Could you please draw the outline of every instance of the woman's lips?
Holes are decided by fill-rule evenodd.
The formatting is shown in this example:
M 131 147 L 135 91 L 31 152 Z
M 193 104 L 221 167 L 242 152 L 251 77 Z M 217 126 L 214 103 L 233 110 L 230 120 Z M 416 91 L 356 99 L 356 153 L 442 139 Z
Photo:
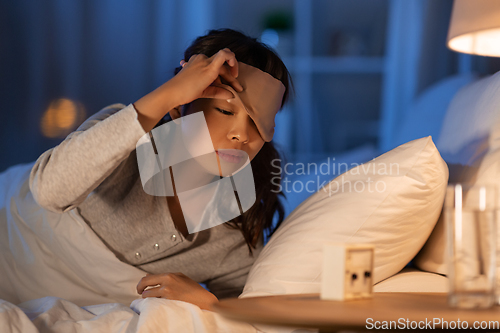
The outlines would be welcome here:
M 223 151 L 219 150 L 216 150 L 216 152 L 220 158 L 221 159 L 227 162 L 232 163 L 238 163 L 242 160 L 243 156 L 241 153 L 236 150 L 234 150 L 228 149 Z

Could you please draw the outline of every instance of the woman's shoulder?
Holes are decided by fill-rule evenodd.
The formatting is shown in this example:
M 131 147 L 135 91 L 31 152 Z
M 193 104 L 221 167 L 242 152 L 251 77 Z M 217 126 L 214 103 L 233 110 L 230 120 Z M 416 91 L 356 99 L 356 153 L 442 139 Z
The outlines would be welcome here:
M 107 106 L 103 108 L 91 116 L 84 122 L 78 127 L 76 131 L 84 131 L 95 125 L 100 122 L 122 110 L 130 113 L 135 111 L 132 104 L 128 106 L 120 103 L 116 103 Z

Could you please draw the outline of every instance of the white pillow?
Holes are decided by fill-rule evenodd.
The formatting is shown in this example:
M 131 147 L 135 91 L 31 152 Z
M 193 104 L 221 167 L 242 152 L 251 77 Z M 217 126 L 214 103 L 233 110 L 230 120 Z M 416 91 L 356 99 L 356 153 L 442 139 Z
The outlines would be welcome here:
M 486 184 L 500 184 L 500 142 L 500 114 L 497 109 L 500 102 L 500 71 L 495 74 L 481 79 L 460 90 L 453 99 L 447 111 L 437 146 L 443 157 L 450 167 L 450 183 Z M 446 238 L 443 215 L 438 221 L 429 239 L 413 262 L 421 270 L 442 274 L 447 274 L 445 254 L 446 250 Z
M 491 132 L 485 143 L 488 147 L 486 151 L 480 149 L 478 154 L 470 161 L 470 165 L 465 168 L 463 174 L 459 180 L 460 182 L 471 185 L 496 185 L 500 187 L 500 120 L 491 127 Z M 430 237 L 420 252 L 415 258 L 414 263 L 418 268 L 430 272 L 447 275 L 446 247 L 447 243 L 444 220 L 444 216 L 442 213 Z M 497 234 L 500 238 L 500 233 Z
M 404 120 L 400 126 L 396 129 L 390 148 L 396 147 L 411 140 L 430 135 L 438 142 L 437 138 L 441 130 L 442 123 L 449 105 L 456 93 L 465 86 L 477 79 L 475 75 L 467 73 L 454 75 L 440 81 L 427 88 L 418 97 L 412 104 L 410 109 L 406 113 Z M 442 152 L 437 143 L 438 151 Z
M 406 268 L 397 274 L 376 284 L 373 288 L 373 292 L 411 292 L 415 293 L 419 292 L 434 293 L 444 293 L 448 292 L 449 286 L 448 278 L 442 275 L 422 271 L 412 268 Z
M 485 140 L 487 141 L 492 129 L 492 125 L 496 123 L 500 116 L 498 109 L 498 105 L 500 105 L 500 71 L 495 74 L 481 79 L 461 89 L 455 96 L 451 102 L 446 113 L 439 137 L 436 144 L 444 159 L 448 163 L 468 164 L 473 155 L 477 154 L 479 149 Z
M 328 184 L 325 191 L 321 190 L 307 199 L 288 216 L 263 249 L 250 271 L 245 287 L 239 298 L 281 294 L 320 293 L 322 266 L 322 245 L 327 242 L 370 243 L 375 244 L 375 264 L 374 279 L 375 283 L 391 276 L 401 270 L 414 256 L 426 241 L 436 222 L 440 212 L 448 179 L 448 171 L 446 166 L 430 137 L 426 137 L 402 145 L 365 164 L 358 166 L 339 176 Z M 344 192 L 340 185 L 344 183 Z

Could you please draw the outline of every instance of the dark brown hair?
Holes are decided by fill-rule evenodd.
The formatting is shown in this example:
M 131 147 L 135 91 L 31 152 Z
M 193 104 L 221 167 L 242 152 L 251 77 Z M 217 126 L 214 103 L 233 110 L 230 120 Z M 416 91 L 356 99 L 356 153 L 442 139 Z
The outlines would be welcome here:
M 284 215 L 284 208 L 278 197 L 284 196 L 283 192 L 273 191 L 281 180 L 281 175 L 271 174 L 272 166 L 275 170 L 281 170 L 281 156 L 272 142 L 265 142 L 262 148 L 251 162 L 254 177 L 256 193 L 256 203 L 242 215 L 226 223 L 227 227 L 241 230 L 249 249 L 249 253 L 252 254 L 252 248 L 256 248 L 257 239 L 266 232 L 266 236 L 270 237 L 283 221 Z M 184 54 L 184 60 L 188 61 L 193 54 L 203 54 L 210 57 L 222 49 L 228 48 L 234 53 L 238 61 L 250 65 L 268 73 L 283 83 L 286 89 L 283 97 L 281 107 L 288 101 L 291 84 L 290 73 L 278 55 L 266 45 L 257 40 L 242 33 L 231 29 L 221 29 L 217 30 L 211 30 L 205 35 L 197 38 L 186 50 Z M 277 213 L 277 222 L 273 229 L 273 219 Z M 175 71 L 175 75 L 183 68 L 178 66 Z

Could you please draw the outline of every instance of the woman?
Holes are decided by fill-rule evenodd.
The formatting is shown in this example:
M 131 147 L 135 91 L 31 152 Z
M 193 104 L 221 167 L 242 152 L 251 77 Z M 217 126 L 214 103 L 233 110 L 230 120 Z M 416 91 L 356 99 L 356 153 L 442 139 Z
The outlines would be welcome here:
M 267 231 L 271 234 L 273 216 L 278 213 L 278 226 L 283 218 L 283 209 L 277 194 L 271 191 L 271 160 L 280 157 L 270 140 L 275 112 L 287 101 L 290 76 L 286 68 L 277 55 L 260 42 L 233 30 L 211 30 L 207 35 L 197 38 L 186 51 L 175 76 L 158 88 L 129 106 L 113 105 L 93 115 L 56 147 L 42 154 L 35 164 L 30 175 L 30 188 L 38 204 L 51 211 L 64 212 L 76 208 L 78 212 L 106 245 L 121 260 L 149 273 L 138 283 L 137 290 L 144 297 L 161 297 L 189 302 L 206 309 L 220 298 L 237 296 L 241 293 L 251 266 L 263 246 L 263 232 Z M 255 181 L 256 203 L 242 215 L 229 222 L 192 234 L 188 233 L 178 196 L 163 197 L 148 195 L 143 189 L 139 173 L 136 146 L 138 140 L 155 127 L 169 121 L 167 115 L 174 119 L 197 112 L 203 111 L 214 149 L 235 149 L 244 151 L 251 161 Z M 243 81 L 255 76 L 263 78 L 275 90 L 265 98 L 252 97 L 250 88 L 244 88 L 237 78 L 242 67 L 249 73 Z M 269 110 L 250 110 L 247 104 L 266 105 Z M 281 102 L 275 110 L 264 102 L 268 99 Z M 206 284 L 209 291 L 200 286 L 199 282 Z M 236 99 L 247 103 L 235 103 Z

